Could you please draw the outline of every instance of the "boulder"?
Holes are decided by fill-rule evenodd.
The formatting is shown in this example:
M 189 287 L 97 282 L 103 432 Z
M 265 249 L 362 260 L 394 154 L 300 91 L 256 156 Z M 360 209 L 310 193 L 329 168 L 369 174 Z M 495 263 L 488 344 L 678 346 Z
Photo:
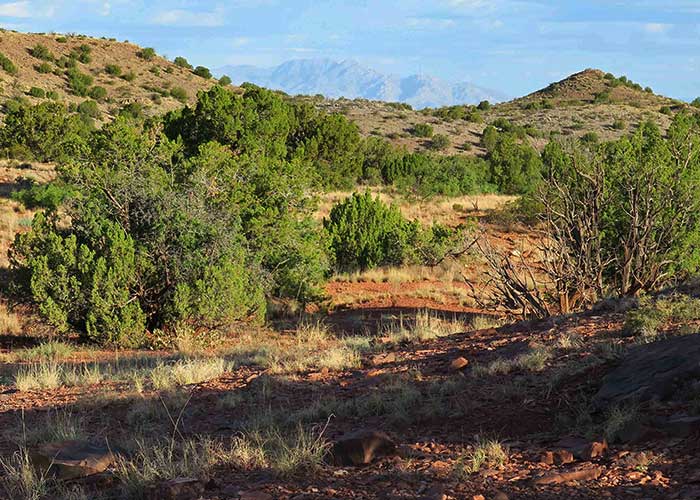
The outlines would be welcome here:
M 42 471 L 45 471 L 59 479 L 74 479 L 89 476 L 103 472 L 116 461 L 117 455 L 108 447 L 77 440 L 71 440 L 44 444 L 34 450 L 30 450 L 30 459 L 33 465 Z
M 611 405 L 633 401 L 640 402 L 668 399 L 681 385 L 700 379 L 700 335 L 687 335 L 631 347 L 619 366 L 606 375 L 599 390 L 592 400 L 596 409 L 603 410 Z
M 455 358 L 450 364 L 450 370 L 455 371 L 460 371 L 464 369 L 464 368 L 468 366 L 469 362 L 466 358 L 460 356 L 460 357 Z
M 334 444 L 331 450 L 331 461 L 334 465 L 343 466 L 357 466 L 369 464 L 375 459 L 395 454 L 397 449 L 397 443 L 383 432 L 371 430 L 361 430 L 346 435 L 337 440 Z

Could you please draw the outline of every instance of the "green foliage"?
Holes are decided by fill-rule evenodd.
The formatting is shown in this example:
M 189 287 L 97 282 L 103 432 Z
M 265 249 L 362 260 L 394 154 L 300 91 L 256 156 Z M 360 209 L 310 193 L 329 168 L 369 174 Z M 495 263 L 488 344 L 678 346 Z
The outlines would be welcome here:
M 447 149 L 450 145 L 450 141 L 449 137 L 443 134 L 437 134 L 433 136 L 433 137 L 428 147 L 433 150 L 440 151 Z
M 194 74 L 203 78 L 207 79 L 211 79 L 212 75 L 209 69 L 203 66 L 197 66 L 193 71 Z
M 176 99 L 181 102 L 186 102 L 188 98 L 188 96 L 187 92 L 184 88 L 180 87 L 173 87 L 170 91 L 170 96 Z
M 370 192 L 363 194 L 355 193 L 334 206 L 324 224 L 328 237 L 333 262 L 337 270 L 342 271 L 364 270 L 379 266 L 404 264 L 408 262 L 434 264 L 440 261 L 447 253 L 460 244 L 462 237 L 462 229 L 456 230 L 437 224 L 427 228 L 422 227 L 417 221 L 407 221 L 396 206 L 387 206 L 378 198 L 372 198 Z
M 192 65 L 188 62 L 186 58 L 179 56 L 178 56 L 173 61 L 176 66 L 187 69 L 192 69 Z
M 43 98 L 46 96 L 46 92 L 42 89 L 37 87 L 31 87 L 28 93 L 31 96 L 37 98 Z
M 514 133 L 508 132 L 499 133 L 495 127 L 486 128 L 482 137 L 482 143 L 487 149 L 491 172 L 491 182 L 496 185 L 499 191 L 506 194 L 520 194 L 532 191 L 539 183 L 541 179 L 541 161 L 538 153 L 529 144 L 520 142 L 518 138 Z
M 105 72 L 110 75 L 115 76 L 120 76 L 122 72 L 122 71 L 121 67 L 115 64 L 107 64 L 105 67 Z
M 50 206 L 51 212 L 37 216 L 31 231 L 18 237 L 12 251 L 12 264 L 19 274 L 26 294 L 35 301 L 44 317 L 60 331 L 76 330 L 99 343 L 130 345 L 142 343 L 145 331 L 157 328 L 169 332 L 182 323 L 193 328 L 219 328 L 234 321 L 262 317 L 266 295 L 295 297 L 302 302 L 317 297 L 328 268 L 327 241 L 318 224 L 311 217 L 310 187 L 315 179 L 303 155 L 287 155 L 285 141 L 266 147 L 257 141 L 279 135 L 277 110 L 288 119 L 295 118 L 290 107 L 275 94 L 251 89 L 244 107 L 245 114 L 228 117 L 234 121 L 245 118 L 249 134 L 227 136 L 228 129 L 216 127 L 201 129 L 209 103 L 219 110 L 217 97 L 241 106 L 240 96 L 224 94 L 221 89 L 201 94 L 199 111 L 186 109 L 165 119 L 166 127 L 181 143 L 161 135 L 156 120 L 145 125 L 122 116 L 92 133 L 79 154 L 69 156 L 59 170 L 59 181 L 72 193 L 67 199 L 47 186 L 47 193 L 28 191 L 23 198 Z M 226 123 L 227 116 L 213 114 Z M 61 199 L 62 210 L 54 209 Z M 17 129 L 6 127 L 4 134 Z
M 223 86 L 227 86 L 232 84 L 232 81 L 230 77 L 226 75 L 223 75 L 218 81 L 219 85 Z
M 144 48 L 139 51 L 138 50 L 137 56 L 142 59 L 146 61 L 150 61 L 156 57 L 156 52 L 154 48 L 153 48 L 147 47 L 149 48 Z
M 0 147 L 4 151 L 3 155 L 25 160 L 55 161 L 79 154 L 84 148 L 87 135 L 89 131 L 78 117 L 69 115 L 65 106 L 54 102 L 43 102 L 35 106 L 20 104 L 8 110 L 4 120 L 3 126 L 0 130 Z
M 399 265 L 407 261 L 419 231 L 419 223 L 405 220 L 398 207 L 385 205 L 379 198 L 374 199 L 368 191 L 365 195 L 356 193 L 333 207 L 328 218 L 324 220 L 324 226 L 329 235 L 331 248 L 336 267 L 340 270 L 366 269 L 384 265 Z
M 486 111 L 490 109 L 491 107 L 491 103 L 487 100 L 482 100 L 477 106 L 478 109 L 484 111 Z
M 70 68 L 65 72 L 68 79 L 68 83 L 72 93 L 79 96 L 88 96 L 89 89 L 93 82 L 93 77 L 90 75 L 82 73 L 77 68 Z
M 599 137 L 597 133 L 593 132 L 587 132 L 581 137 L 581 141 L 588 144 L 595 144 L 599 142 Z
M 612 128 L 616 130 L 622 130 L 626 128 L 626 123 L 621 119 L 618 118 L 613 121 Z
M 411 130 L 412 134 L 417 137 L 425 137 L 425 138 L 433 136 L 434 130 L 430 124 L 420 123 L 414 126 Z
M 122 74 L 121 77 L 124 81 L 131 82 L 135 80 L 137 75 L 134 71 L 129 71 L 127 72 Z
M 13 76 L 17 74 L 17 69 L 13 62 L 8 58 L 4 54 L 0 53 L 0 67 L 8 74 Z
M 99 118 L 101 114 L 98 106 L 97 102 L 91 100 L 82 101 L 78 106 L 77 110 L 79 114 L 93 118 Z
M 89 45 L 83 44 L 78 47 L 72 50 L 69 56 L 72 59 L 77 60 L 82 63 L 86 64 L 91 62 L 91 56 L 90 56 L 92 49 Z
M 52 211 L 56 211 L 61 204 L 70 196 L 71 192 L 65 185 L 57 182 L 53 182 L 46 184 L 39 184 L 33 183 L 28 187 L 13 193 L 12 198 L 17 201 L 21 202 L 24 206 L 30 209 L 43 208 Z
M 47 62 L 42 62 L 42 63 L 36 66 L 35 67 L 35 68 L 39 73 L 46 74 L 50 73 L 54 70 L 51 64 Z
M 36 58 L 47 61 L 51 61 L 55 58 L 53 55 L 45 45 L 41 44 L 36 44 L 35 46 L 28 50 L 31 55 Z
M 322 185 L 327 188 L 351 188 L 362 174 L 363 159 L 362 145 L 358 127 L 342 115 L 338 114 L 316 116 L 306 124 L 306 131 L 307 137 L 298 153 L 313 164 L 317 177 Z
M 101 86 L 95 86 L 89 89 L 88 96 L 93 99 L 99 101 L 103 100 L 107 95 L 107 92 L 105 88 Z

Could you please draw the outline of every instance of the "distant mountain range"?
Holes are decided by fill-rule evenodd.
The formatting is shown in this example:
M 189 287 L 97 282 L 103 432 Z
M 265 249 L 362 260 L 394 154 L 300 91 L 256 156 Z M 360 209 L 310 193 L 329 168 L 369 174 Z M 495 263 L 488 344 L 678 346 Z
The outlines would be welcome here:
M 235 84 L 249 82 L 269 88 L 281 90 L 292 95 L 300 94 L 309 95 L 321 94 L 329 98 L 362 98 L 392 102 L 405 102 L 417 109 L 459 104 L 476 104 L 481 101 L 500 102 L 509 98 L 499 91 L 483 88 L 468 82 L 454 84 L 435 77 L 424 75 L 414 75 L 403 77 L 381 73 L 350 60 L 339 62 L 327 59 L 300 59 L 285 62 L 276 67 L 266 68 L 247 65 L 227 66 L 218 69 L 216 73 L 229 75 Z

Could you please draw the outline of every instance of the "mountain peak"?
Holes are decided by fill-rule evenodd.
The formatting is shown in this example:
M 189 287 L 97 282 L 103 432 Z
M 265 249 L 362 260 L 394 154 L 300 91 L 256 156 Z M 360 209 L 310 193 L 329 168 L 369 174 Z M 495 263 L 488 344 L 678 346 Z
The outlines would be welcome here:
M 469 82 L 452 84 L 433 76 L 424 74 L 402 77 L 381 73 L 371 68 L 364 66 L 352 59 L 337 61 L 325 58 L 318 59 L 298 59 L 287 61 L 273 68 L 253 68 L 249 66 L 231 66 L 220 68 L 219 72 L 229 74 L 236 84 L 248 81 L 267 87 L 281 90 L 290 94 L 305 94 L 310 95 L 321 94 L 329 98 L 362 98 L 373 100 L 392 102 L 406 102 L 415 108 L 436 107 L 459 104 L 475 104 L 483 100 L 497 102 L 505 100 L 505 96 L 499 92 L 479 87 Z

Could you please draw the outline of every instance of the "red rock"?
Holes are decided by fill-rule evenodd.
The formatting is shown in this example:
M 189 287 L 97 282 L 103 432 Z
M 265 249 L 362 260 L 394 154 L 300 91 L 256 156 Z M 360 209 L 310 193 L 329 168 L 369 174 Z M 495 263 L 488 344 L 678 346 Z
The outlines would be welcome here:
M 602 473 L 602 468 L 598 467 L 578 470 L 567 472 L 548 474 L 534 480 L 532 484 L 538 485 L 565 484 L 574 481 L 585 481 L 598 479 Z
M 463 369 L 467 366 L 468 366 L 469 362 L 466 358 L 462 357 L 458 357 L 453 360 L 450 364 L 450 369 L 453 371 L 459 371 Z
M 485 497 L 483 495 L 479 494 L 478 495 L 474 495 L 472 498 L 472 500 L 485 500 Z

